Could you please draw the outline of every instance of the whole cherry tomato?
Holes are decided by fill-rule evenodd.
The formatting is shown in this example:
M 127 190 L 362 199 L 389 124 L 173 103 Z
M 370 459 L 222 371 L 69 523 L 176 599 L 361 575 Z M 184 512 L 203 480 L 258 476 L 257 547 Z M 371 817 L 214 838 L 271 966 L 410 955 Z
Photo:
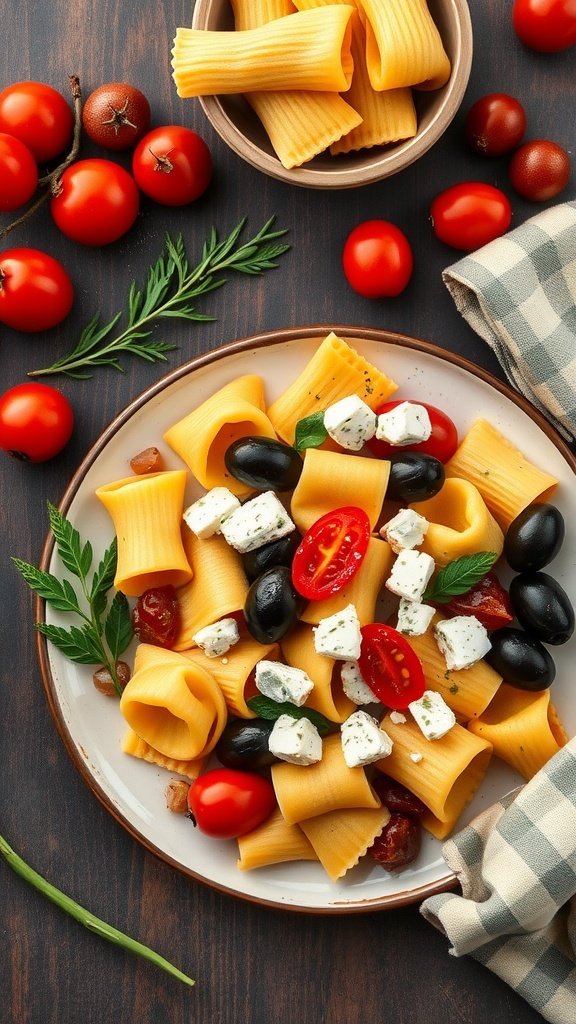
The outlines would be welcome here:
M 49 85 L 33 81 L 22 81 L 8 86 L 0 92 L 0 130 L 16 137 L 26 145 L 37 161 L 44 163 L 51 160 L 65 150 L 72 140 L 74 123 L 72 111 L 68 103 L 60 93 Z
M 440 606 L 443 613 L 449 616 L 473 615 L 482 623 L 487 630 L 492 631 L 510 624 L 514 620 L 509 596 L 493 572 L 490 572 L 467 592 L 459 596 L 453 598 L 447 603 Z
M 433 456 L 444 464 L 452 457 L 458 446 L 458 433 L 455 425 L 448 415 L 436 407 L 424 402 L 413 399 L 417 404 L 423 406 L 428 412 L 432 429 L 430 436 L 427 440 L 402 446 L 392 445 L 385 441 L 373 438 L 366 443 L 374 455 L 380 458 L 387 459 L 399 455 L 403 451 L 416 451 Z M 383 414 L 402 404 L 403 399 L 386 402 L 375 410 L 378 415 Z
M 378 699 L 389 708 L 400 710 L 406 709 L 409 703 L 420 698 L 425 691 L 425 679 L 421 662 L 406 638 L 394 628 L 383 623 L 372 623 L 361 628 L 362 639 L 359 666 L 362 677 Z
M 23 461 L 38 462 L 47 461 L 59 453 L 69 441 L 74 427 L 74 417 L 71 405 L 65 396 L 55 388 L 41 383 L 25 383 L 12 388 L 0 397 L 0 447 L 13 457 Z
M 467 142 L 475 152 L 488 157 L 501 155 L 513 149 L 522 141 L 526 128 L 526 115 L 522 104 L 512 96 L 502 93 L 492 93 L 482 97 L 475 102 L 467 114 L 465 124 L 465 134 Z
M 238 837 L 251 831 L 267 819 L 277 805 L 273 785 L 265 778 L 255 773 L 225 768 L 216 768 L 202 774 L 191 784 L 188 794 L 188 807 L 193 820 L 202 833 L 217 838 L 226 839 Z
M 133 147 L 149 128 L 151 117 L 151 112 L 148 100 L 140 90 L 129 84 L 115 82 L 101 85 L 90 94 L 84 104 L 82 112 L 82 122 L 84 130 L 91 140 L 105 149 L 116 151 L 122 151 Z
M 152 644 L 164 648 L 171 649 L 177 637 L 180 625 L 180 615 L 176 592 L 173 586 L 168 585 L 163 587 L 153 588 L 146 591 L 139 597 L 132 616 L 134 633 L 142 643 Z
M 64 267 L 53 257 L 39 250 L 27 248 L 17 248 L 0 252 L 0 322 L 14 329 L 24 332 L 32 332 L 48 330 L 63 321 L 71 309 L 74 296 L 73 285 Z
M 514 0 L 513 13 L 513 24 L 517 35 L 525 45 L 539 52 L 557 52 L 568 48 L 576 43 L 576 0 Z
M 571 173 L 571 162 L 568 153 L 556 143 L 548 140 L 534 140 L 524 144 L 514 153 L 509 166 L 509 175 L 511 183 L 515 190 L 526 199 L 537 202 L 547 201 L 560 193 L 567 186 Z
M 212 177 L 212 161 L 209 149 L 203 139 L 190 129 L 178 126 L 163 126 L 152 130 L 140 140 L 133 155 L 132 170 L 138 186 L 150 198 L 164 205 L 173 206 L 185 205 L 199 198 L 207 189 Z
M 28 202 L 34 193 L 38 182 L 38 174 L 36 162 L 32 154 L 25 144 L 15 137 L 4 133 L 0 133 L 0 212 L 6 212 L 14 210 Z
M 482 182 L 464 182 L 446 189 L 433 200 L 431 207 L 431 216 L 434 233 L 444 243 L 458 249 L 470 251 L 484 245 L 505 233 L 510 224 L 512 212 L 509 200 L 500 189 Z
M 387 221 L 374 219 L 363 222 L 351 231 L 345 242 L 342 256 L 344 273 L 350 286 L 358 293 L 367 298 L 397 297 L 407 286 L 413 272 L 413 256 L 411 246 L 403 232 L 395 225 Z
M 111 161 L 100 159 L 79 160 L 65 170 L 60 180 L 60 191 L 51 201 L 51 214 L 58 228 L 69 238 L 82 244 L 100 246 L 112 243 L 122 236 L 132 227 L 139 210 L 139 194 L 135 181 L 123 167 Z
M 292 564 L 292 581 L 298 593 L 311 600 L 320 600 L 338 592 L 348 583 L 360 566 L 367 549 L 370 536 L 370 523 L 365 510 L 352 506 L 345 506 L 329 512 L 316 521 L 305 534 L 293 557 Z

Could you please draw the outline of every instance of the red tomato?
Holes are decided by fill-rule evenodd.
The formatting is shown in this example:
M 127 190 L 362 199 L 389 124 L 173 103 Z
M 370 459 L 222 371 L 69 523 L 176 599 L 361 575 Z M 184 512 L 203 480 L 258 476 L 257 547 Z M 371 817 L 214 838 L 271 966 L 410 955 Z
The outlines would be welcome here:
M 450 187 L 435 197 L 431 207 L 431 217 L 434 232 L 441 241 L 455 248 L 470 251 L 484 245 L 505 233 L 510 224 L 512 213 L 509 201 L 502 191 L 495 187 L 482 182 L 465 182 Z
M 0 130 L 16 137 L 26 145 L 37 161 L 44 163 L 51 160 L 68 147 L 72 139 L 74 123 L 72 110 L 62 95 L 51 86 L 33 81 L 23 81 L 8 86 L 0 92 Z
M 255 773 L 225 768 L 217 768 L 200 775 L 191 785 L 188 794 L 188 805 L 191 816 L 202 833 L 217 838 L 226 839 L 238 837 L 251 831 L 269 817 L 277 804 L 272 784 L 265 778 Z
M 169 649 L 173 647 L 180 627 L 180 615 L 176 592 L 172 585 L 146 590 L 139 598 L 132 615 L 134 632 L 141 642 L 150 644 Z
M 512 623 L 513 617 L 509 596 L 494 573 L 490 572 L 464 594 L 453 598 L 447 603 L 440 606 L 443 613 L 451 617 L 461 615 L 474 615 L 490 632 Z
M 185 205 L 199 198 L 207 189 L 212 177 L 212 162 L 210 152 L 204 140 L 192 130 L 178 126 L 165 126 L 152 129 L 138 144 L 133 155 L 132 170 L 138 186 L 150 198 L 164 205 L 173 206 Z
M 526 199 L 537 202 L 547 201 L 560 193 L 567 186 L 571 173 L 571 162 L 568 153 L 554 142 L 546 140 L 533 140 L 520 147 L 512 157 L 509 167 L 509 175 L 511 183 L 516 191 Z
M 60 180 L 60 191 L 51 201 L 51 212 L 56 225 L 68 238 L 85 245 L 106 245 L 117 240 L 131 228 L 137 216 L 139 207 L 139 194 L 136 184 L 130 174 L 118 164 L 102 159 L 87 159 L 78 161 L 65 170 Z
M 358 569 L 366 552 L 370 535 L 370 524 L 367 514 L 359 507 L 345 506 L 329 512 L 316 521 L 305 534 L 293 557 L 292 566 L 292 580 L 295 588 L 303 596 L 311 600 L 320 600 L 338 592 L 349 582 Z
M 525 45 L 539 52 L 556 52 L 568 48 L 576 43 L 576 0 L 514 0 L 513 13 L 513 25 L 518 36 Z
M 411 247 L 404 233 L 392 223 L 376 219 L 363 222 L 353 229 L 346 240 L 342 255 L 344 272 L 350 286 L 359 294 L 368 298 L 394 297 L 400 294 L 407 286 L 413 272 L 413 256 Z
M 458 446 L 458 436 L 456 426 L 447 414 L 434 406 L 420 401 L 408 399 L 424 407 L 428 412 L 432 428 L 432 432 L 428 440 L 402 446 L 392 445 L 387 442 L 373 438 L 366 443 L 374 455 L 380 458 L 387 459 L 399 455 L 403 451 L 418 451 L 432 456 L 444 464 L 452 457 Z M 406 399 L 400 399 L 387 402 L 378 407 L 376 411 L 377 415 L 384 414 L 402 403 Z
M 151 117 L 151 112 L 148 100 L 140 90 L 128 84 L 115 82 L 102 85 L 93 91 L 85 101 L 82 112 L 82 122 L 85 132 L 92 141 L 106 149 L 116 151 L 122 151 L 133 147 L 149 128 Z
M 478 154 L 490 157 L 501 155 L 513 149 L 522 141 L 526 128 L 526 115 L 522 104 L 512 96 L 501 93 L 491 93 L 477 100 L 470 109 L 467 115 L 465 125 L 465 133 L 468 144 Z
M 361 628 L 362 639 L 359 666 L 362 677 L 378 699 L 389 708 L 396 710 L 404 710 L 410 702 L 418 699 L 423 695 L 425 688 L 425 679 L 421 662 L 405 637 L 395 629 L 383 623 L 372 623 Z
M 71 308 L 74 296 L 73 285 L 65 269 L 55 258 L 36 249 L 17 248 L 0 253 L 0 322 L 19 331 L 32 332 L 48 330 L 64 320 Z
M 28 202 L 34 193 L 38 182 L 38 174 L 36 162 L 32 154 L 25 144 L 15 137 L 4 133 L 0 133 L 0 212 L 6 212 L 14 210 Z
M 0 447 L 13 457 L 23 461 L 42 462 L 50 459 L 59 453 L 71 438 L 74 422 L 72 407 L 66 398 L 60 391 L 41 383 L 26 383 L 13 387 L 0 398 Z

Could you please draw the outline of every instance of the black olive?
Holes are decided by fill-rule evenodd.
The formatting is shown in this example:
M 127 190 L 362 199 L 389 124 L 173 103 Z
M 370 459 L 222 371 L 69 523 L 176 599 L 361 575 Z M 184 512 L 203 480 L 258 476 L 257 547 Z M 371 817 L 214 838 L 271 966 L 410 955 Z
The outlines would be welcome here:
M 225 452 L 225 464 L 228 471 L 234 478 L 257 490 L 271 490 L 277 492 L 291 491 L 296 487 L 303 468 L 303 460 L 294 448 L 280 441 L 264 437 L 243 437 L 234 442 Z
M 546 648 L 536 639 L 531 637 L 520 629 L 512 627 L 505 627 L 490 634 L 492 647 L 484 659 L 510 684 L 524 690 L 538 691 L 547 688 L 554 679 L 556 670 L 553 660 Z
M 516 571 L 538 570 L 549 564 L 558 552 L 564 539 L 565 527 L 562 514 L 554 505 L 546 503 L 528 505 L 511 523 L 506 533 L 504 545 L 504 555 L 509 565 Z
M 389 481 L 386 493 L 386 498 L 397 500 L 408 503 L 422 501 L 432 497 L 440 491 L 445 479 L 445 472 L 443 464 L 437 459 L 427 454 L 416 452 L 406 452 L 402 454 L 392 457 Z
M 274 763 L 277 759 L 270 751 L 268 745 L 268 740 L 274 725 L 273 721 L 257 718 L 249 720 L 236 719 L 229 722 L 221 735 L 215 748 L 215 753 L 218 759 L 224 766 L 235 769 L 258 769 Z
M 514 577 L 510 584 L 509 593 L 514 612 L 521 625 L 533 636 L 546 644 L 557 645 L 565 643 L 571 636 L 574 630 L 575 620 L 574 611 L 567 594 L 554 578 L 544 572 L 526 572 Z
M 268 644 L 279 641 L 297 622 L 307 602 L 297 592 L 292 584 L 290 567 L 278 566 L 266 571 L 252 583 L 247 595 L 244 610 L 244 614 L 249 632 L 259 643 Z
M 291 566 L 294 554 L 302 539 L 298 531 L 293 531 L 285 536 L 246 553 L 242 557 L 244 570 L 250 582 L 256 579 L 265 571 L 277 565 Z

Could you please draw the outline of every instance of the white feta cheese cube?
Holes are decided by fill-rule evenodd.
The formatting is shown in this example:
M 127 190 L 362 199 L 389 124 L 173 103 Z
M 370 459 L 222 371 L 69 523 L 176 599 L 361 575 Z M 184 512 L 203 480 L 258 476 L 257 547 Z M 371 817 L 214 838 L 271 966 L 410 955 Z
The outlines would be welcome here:
M 362 677 L 358 664 L 354 661 L 345 661 L 341 667 L 341 678 L 343 690 L 347 697 L 357 705 L 376 703 L 378 699 Z
M 364 401 L 356 395 L 351 395 L 337 402 L 326 409 L 323 420 L 325 428 L 331 438 L 343 448 L 357 451 L 361 449 L 366 441 L 374 436 L 376 429 L 376 415 Z
M 202 497 L 188 507 L 183 514 L 184 520 L 190 529 L 201 539 L 206 539 L 220 532 L 223 521 L 236 510 L 240 507 L 240 500 L 225 487 L 214 487 Z
M 431 435 L 431 423 L 427 409 L 422 405 L 405 401 L 389 411 L 378 416 L 376 432 L 376 437 L 393 445 L 401 446 L 426 441 Z
M 437 644 L 444 656 L 448 670 L 457 670 L 469 668 L 484 656 L 492 648 L 487 631 L 480 621 L 474 616 L 463 615 L 439 621 L 434 628 L 434 632 Z
M 295 529 L 295 525 L 274 492 L 268 491 L 260 494 L 244 503 L 222 523 L 221 531 L 227 542 L 241 553 L 248 552 L 287 535 Z
M 314 683 L 304 670 L 269 660 L 261 660 L 256 664 L 255 675 L 256 686 L 261 693 L 273 700 L 280 703 L 288 701 L 297 706 L 302 706 L 314 688 Z
M 349 661 L 357 661 L 360 655 L 361 643 L 360 623 L 354 605 L 350 604 L 342 610 L 321 620 L 314 630 L 314 643 L 316 652 L 338 660 Z
M 426 690 L 420 699 L 411 702 L 408 706 L 411 713 L 425 738 L 431 741 L 443 737 L 456 723 L 454 712 L 448 707 L 440 693 L 432 690 Z
M 393 564 L 390 576 L 385 583 L 386 588 L 398 596 L 410 601 L 419 602 L 434 571 L 435 565 L 433 558 L 428 554 L 415 550 L 405 550 L 398 555 Z
M 424 634 L 428 629 L 435 613 L 435 608 L 431 606 L 415 601 L 409 601 L 404 598 L 401 598 L 398 611 L 398 616 L 397 627 L 398 631 L 407 636 L 418 636 Z
M 383 757 L 389 756 L 392 750 L 393 743 L 387 733 L 379 727 L 378 721 L 364 711 L 360 710 L 353 713 L 341 726 L 341 741 L 344 758 L 348 767 L 352 768 L 369 764 Z
M 214 658 L 223 655 L 235 644 L 239 641 L 239 632 L 237 620 L 229 616 L 199 630 L 193 637 L 193 641 L 203 650 L 207 657 Z
M 392 549 L 397 554 L 406 549 L 412 549 L 421 545 L 429 526 L 428 521 L 416 511 L 409 509 L 401 509 L 394 517 L 381 527 L 380 534 L 388 543 Z
M 316 763 L 322 759 L 322 740 L 314 724 L 307 718 L 294 718 L 289 715 L 281 715 L 275 722 L 268 740 L 269 751 L 279 759 L 297 765 L 308 765 Z
M 423 759 L 423 755 L 419 752 L 410 752 L 409 756 L 412 762 L 416 764 L 420 763 Z

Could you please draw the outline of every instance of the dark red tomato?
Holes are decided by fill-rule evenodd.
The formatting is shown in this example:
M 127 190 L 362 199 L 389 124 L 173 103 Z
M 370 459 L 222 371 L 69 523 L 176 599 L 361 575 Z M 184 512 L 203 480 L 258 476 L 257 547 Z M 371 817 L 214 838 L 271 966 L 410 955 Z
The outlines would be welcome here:
M 139 207 L 139 194 L 135 181 L 127 171 L 118 164 L 103 159 L 87 159 L 78 161 L 65 170 L 60 180 L 60 191 L 51 201 L 51 214 L 58 228 L 69 238 L 82 244 L 100 246 L 114 242 L 131 228 L 137 216 Z
M 132 170 L 138 186 L 150 198 L 164 205 L 179 206 L 193 202 L 205 192 L 211 180 L 213 168 L 210 152 L 204 140 L 192 130 L 178 126 L 165 126 L 152 129 L 138 144 L 133 155 Z
M 141 642 L 151 644 L 168 649 L 172 648 L 178 634 L 180 623 L 180 615 L 176 592 L 173 586 L 168 585 L 163 587 L 149 589 L 141 595 L 133 611 L 133 631 Z
M 451 617 L 462 615 L 473 615 L 484 625 L 487 630 L 492 631 L 507 625 L 513 620 L 513 616 L 509 596 L 493 572 L 490 572 L 465 594 L 453 598 L 447 603 L 440 606 L 443 613 Z
M 400 814 L 418 819 L 426 813 L 428 809 L 424 803 L 414 794 L 404 786 L 387 776 L 378 772 L 371 784 L 380 799 L 390 812 Z
M 512 96 L 502 93 L 493 93 L 482 97 L 475 102 L 468 112 L 465 123 L 465 134 L 467 142 L 475 152 L 488 157 L 499 156 L 513 149 L 522 141 L 526 128 L 526 115 L 522 104 Z
M 463 182 L 447 189 L 435 197 L 431 206 L 431 216 L 434 233 L 444 243 L 458 249 L 470 251 L 482 246 L 505 233 L 510 224 L 512 212 L 509 200 L 500 189 L 482 182 Z
M 525 45 L 539 52 L 557 52 L 568 48 L 576 43 L 576 0 L 514 0 L 513 13 L 513 24 L 517 35 Z
M 370 535 L 370 524 L 367 514 L 359 507 L 345 506 L 327 513 L 315 522 L 305 534 L 293 557 L 292 566 L 292 582 L 299 594 L 311 600 L 320 600 L 338 592 L 345 586 L 357 571 L 366 552 Z
M 34 332 L 48 330 L 64 320 L 71 308 L 74 296 L 73 285 L 64 267 L 53 257 L 36 249 L 18 248 L 0 252 L 0 322 L 14 329 L 24 332 Z
M 374 219 L 363 222 L 352 230 L 345 242 L 342 255 L 344 272 L 350 286 L 359 294 L 368 298 L 394 297 L 400 294 L 407 286 L 413 272 L 413 256 L 411 246 L 403 232 L 395 225 L 387 221 Z
M 38 174 L 36 162 L 28 147 L 17 138 L 4 133 L 0 133 L 0 212 L 6 212 L 14 210 L 28 202 L 34 193 L 38 182 Z
M 14 387 L 0 397 L 0 447 L 10 455 L 22 461 L 39 462 L 47 461 L 59 453 L 69 441 L 74 427 L 74 417 L 71 405 L 65 396 L 55 388 L 41 383 L 25 383 Z
M 225 768 L 217 768 L 200 775 L 190 787 L 188 795 L 188 807 L 193 820 L 201 832 L 215 838 L 226 839 L 239 837 L 255 829 L 267 819 L 277 805 L 273 785 L 265 778 L 255 773 Z
M 441 410 L 433 406 L 415 399 L 408 399 L 424 407 L 428 412 L 432 428 L 432 432 L 428 440 L 413 444 L 398 446 L 374 438 L 367 442 L 368 446 L 374 455 L 387 460 L 393 456 L 398 456 L 401 451 L 418 451 L 432 456 L 444 464 L 452 457 L 458 446 L 458 436 L 456 427 L 450 417 Z M 375 410 L 378 415 L 386 413 L 407 399 L 388 401 Z
M 420 852 L 422 831 L 420 823 L 414 818 L 402 814 L 392 813 L 389 821 L 369 851 L 373 859 L 379 863 L 385 870 L 392 871 L 402 868 L 413 862 Z
M 115 82 L 102 85 L 90 93 L 84 104 L 82 112 L 82 122 L 84 130 L 90 139 L 98 145 L 112 151 L 120 151 L 132 148 L 149 129 L 151 118 L 151 112 L 148 100 L 140 90 L 129 84 Z
M 562 192 L 568 183 L 571 173 L 571 162 L 568 154 L 560 145 L 548 140 L 534 140 L 524 144 L 514 153 L 509 166 L 509 175 L 511 183 L 515 190 L 526 199 L 537 202 L 547 201 Z
M 26 145 L 37 161 L 43 163 L 51 160 L 68 147 L 72 139 L 74 124 L 72 110 L 63 96 L 49 85 L 32 81 L 23 81 L 8 86 L 0 92 L 0 130 L 16 137 Z
M 406 638 L 394 628 L 383 623 L 373 623 L 361 628 L 362 639 L 359 666 L 362 677 L 378 699 L 389 708 L 396 710 L 404 710 L 410 702 L 418 699 L 423 695 L 425 688 L 425 679 L 421 662 Z

